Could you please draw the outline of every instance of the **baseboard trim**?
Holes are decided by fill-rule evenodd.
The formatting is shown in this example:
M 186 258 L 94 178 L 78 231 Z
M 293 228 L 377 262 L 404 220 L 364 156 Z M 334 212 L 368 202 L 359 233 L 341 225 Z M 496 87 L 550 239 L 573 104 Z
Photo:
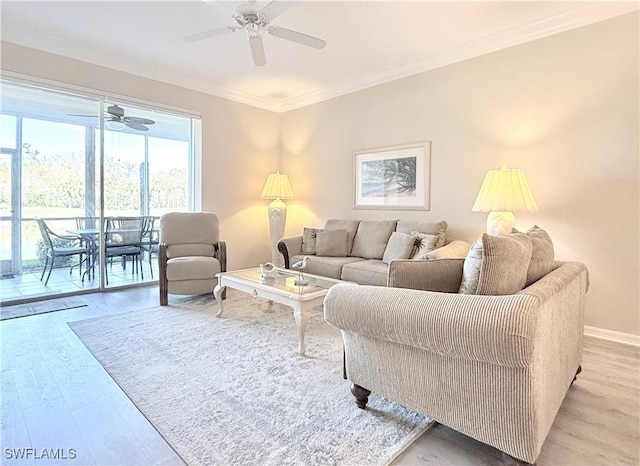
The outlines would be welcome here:
M 640 336 L 611 330 L 588 326 L 584 326 L 584 335 L 606 340 L 618 343 L 640 347 Z

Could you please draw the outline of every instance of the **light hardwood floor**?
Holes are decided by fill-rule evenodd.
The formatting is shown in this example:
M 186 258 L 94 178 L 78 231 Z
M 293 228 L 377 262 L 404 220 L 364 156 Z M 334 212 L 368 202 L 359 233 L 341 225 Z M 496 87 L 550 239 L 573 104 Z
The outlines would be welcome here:
M 69 328 L 67 322 L 155 306 L 158 302 L 157 286 L 80 296 L 89 306 L 0 322 L 2 344 L 0 361 L 2 410 L 0 419 L 2 464 L 13 465 L 31 464 L 122 465 L 182 464 L 181 460 L 108 375 Z M 538 460 L 538 465 L 636 465 L 640 464 L 640 349 L 586 337 L 582 373 L 567 395 Z M 429 430 L 403 453 L 393 464 L 401 465 L 501 464 L 501 452 L 438 424 Z M 74 450 L 76 459 L 43 460 L 14 458 L 14 448 L 54 449 L 69 456 L 70 449 Z

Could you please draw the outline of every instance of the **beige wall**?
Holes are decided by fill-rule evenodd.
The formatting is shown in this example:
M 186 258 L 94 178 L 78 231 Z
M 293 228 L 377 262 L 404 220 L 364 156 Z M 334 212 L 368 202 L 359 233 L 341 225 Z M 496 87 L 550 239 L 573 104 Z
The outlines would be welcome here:
M 229 263 L 229 268 L 234 269 L 252 266 L 270 257 L 267 211 L 267 202 L 258 197 L 267 174 L 279 169 L 280 118 L 278 114 L 224 99 L 82 62 L 2 42 L 2 69 L 102 91 L 109 95 L 117 94 L 198 112 L 202 114 L 202 209 L 218 213 L 221 223 L 221 235 L 227 243 Z
M 516 213 L 517 226 L 525 229 L 535 223 L 548 230 L 553 237 L 558 259 L 585 261 L 592 275 L 587 307 L 587 325 L 640 336 L 639 271 L 639 74 L 638 17 L 636 13 L 526 44 L 279 115 L 212 96 L 10 44 L 2 43 L 2 69 L 198 111 L 203 119 L 203 209 L 220 213 L 222 234 L 229 246 L 230 268 L 252 266 L 269 258 L 266 202 L 257 198 L 266 175 L 280 166 L 291 177 L 295 198 L 289 204 L 287 235 L 299 234 L 303 226 L 319 226 L 328 218 L 410 218 L 449 221 L 451 236 L 474 241 L 484 230 L 486 214 L 470 210 L 486 170 L 504 165 L 524 169 L 539 206 L 539 213 Z M 430 212 L 352 210 L 352 151 L 420 141 L 432 140 Z
M 556 258 L 586 262 L 592 276 L 586 311 L 586 325 L 639 335 L 639 107 L 639 46 L 638 13 L 634 13 L 338 98 L 284 114 L 282 168 L 290 177 L 296 197 L 290 204 L 287 234 L 299 234 L 303 226 L 320 226 L 328 217 L 448 220 L 451 235 L 473 241 L 484 231 L 486 214 L 470 211 L 486 170 L 505 165 L 524 169 L 539 207 L 537 213 L 516 213 L 516 225 L 524 230 L 535 223 L 549 231 L 555 243 Z M 401 144 L 423 140 L 432 140 L 431 183 L 431 211 L 425 212 L 352 210 L 352 151 Z

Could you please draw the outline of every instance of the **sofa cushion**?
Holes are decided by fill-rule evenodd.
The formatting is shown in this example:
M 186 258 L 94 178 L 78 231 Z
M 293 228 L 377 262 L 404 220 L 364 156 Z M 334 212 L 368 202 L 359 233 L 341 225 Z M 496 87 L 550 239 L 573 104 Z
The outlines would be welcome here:
M 316 255 L 320 256 L 343 257 L 348 256 L 348 235 L 346 230 L 342 229 L 322 229 L 316 231 Z
M 532 256 L 527 273 L 526 288 L 553 270 L 554 266 L 554 250 L 552 240 L 546 231 L 535 225 L 524 233 L 532 239 Z M 518 232 L 516 229 L 514 232 Z
M 438 245 L 440 239 L 439 235 L 434 235 L 425 233 L 421 233 L 414 230 L 410 233 L 414 239 L 414 248 L 410 257 L 410 258 L 418 260 L 425 259 L 427 254 L 437 248 L 437 243 Z
M 408 259 L 414 251 L 414 244 L 416 240 L 414 236 L 397 232 L 393 232 L 390 237 L 383 255 L 382 261 L 387 264 L 393 260 L 400 259 Z
M 411 234 L 412 231 L 416 231 L 421 233 L 425 233 L 439 236 L 439 240 L 436 247 L 441 247 L 445 245 L 446 239 L 446 232 L 448 225 L 446 221 L 432 222 L 422 222 L 401 220 L 397 222 L 396 231 L 407 234 Z
M 168 281 L 207 279 L 214 279 L 216 274 L 221 271 L 220 261 L 212 257 L 194 256 L 181 256 L 183 257 L 172 258 L 167 261 L 167 266 L 166 273 Z
M 509 235 L 493 236 L 485 233 L 471 248 L 464 261 L 462 281 L 459 292 L 465 294 L 492 295 L 504 295 L 516 293 L 524 288 L 532 252 L 532 241 L 527 235 L 518 233 Z
M 206 256 L 213 257 L 215 250 L 215 246 L 212 244 L 206 244 L 189 243 L 185 244 L 175 244 L 167 246 L 167 257 L 168 259 L 187 256 Z
M 302 245 L 301 250 L 302 254 L 316 254 L 316 239 L 317 229 L 313 228 L 306 228 L 306 226 L 303 230 L 302 241 Z
M 324 227 L 326 229 L 344 229 L 347 231 L 348 243 L 347 245 L 348 249 L 348 254 L 351 250 L 353 246 L 354 238 L 358 229 L 359 224 L 361 220 L 328 219 Z
M 387 264 L 380 260 L 361 260 L 361 261 L 345 264 L 342 270 L 341 280 L 354 282 L 363 285 L 386 286 L 388 278 L 388 264 Z
M 355 262 L 364 261 L 360 258 L 350 257 L 333 257 L 311 256 L 307 256 L 307 266 L 303 272 L 336 279 L 340 279 L 342 271 L 344 265 Z M 291 257 L 291 263 L 294 263 L 304 259 L 305 255 L 296 255 Z
M 390 221 L 361 221 L 358 228 L 350 255 L 360 257 L 367 259 L 382 259 L 390 237 L 396 228 L 397 221 L 394 220 Z

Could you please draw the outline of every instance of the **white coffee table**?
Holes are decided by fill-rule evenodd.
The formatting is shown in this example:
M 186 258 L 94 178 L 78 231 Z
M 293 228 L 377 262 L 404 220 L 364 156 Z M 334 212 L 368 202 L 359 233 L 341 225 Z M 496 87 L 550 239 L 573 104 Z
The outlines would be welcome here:
M 304 278 L 309 283 L 303 287 L 293 284 L 299 273 L 284 269 L 276 269 L 274 276 L 270 278 L 262 278 L 260 267 L 235 271 L 218 273 L 218 284 L 214 290 L 214 295 L 220 308 L 216 316 L 220 317 L 224 311 L 222 296 L 225 286 L 250 294 L 251 296 L 263 298 L 292 308 L 297 328 L 299 340 L 298 353 L 303 356 L 305 352 L 304 338 L 311 309 L 322 304 L 328 288 L 342 281 L 304 273 Z

